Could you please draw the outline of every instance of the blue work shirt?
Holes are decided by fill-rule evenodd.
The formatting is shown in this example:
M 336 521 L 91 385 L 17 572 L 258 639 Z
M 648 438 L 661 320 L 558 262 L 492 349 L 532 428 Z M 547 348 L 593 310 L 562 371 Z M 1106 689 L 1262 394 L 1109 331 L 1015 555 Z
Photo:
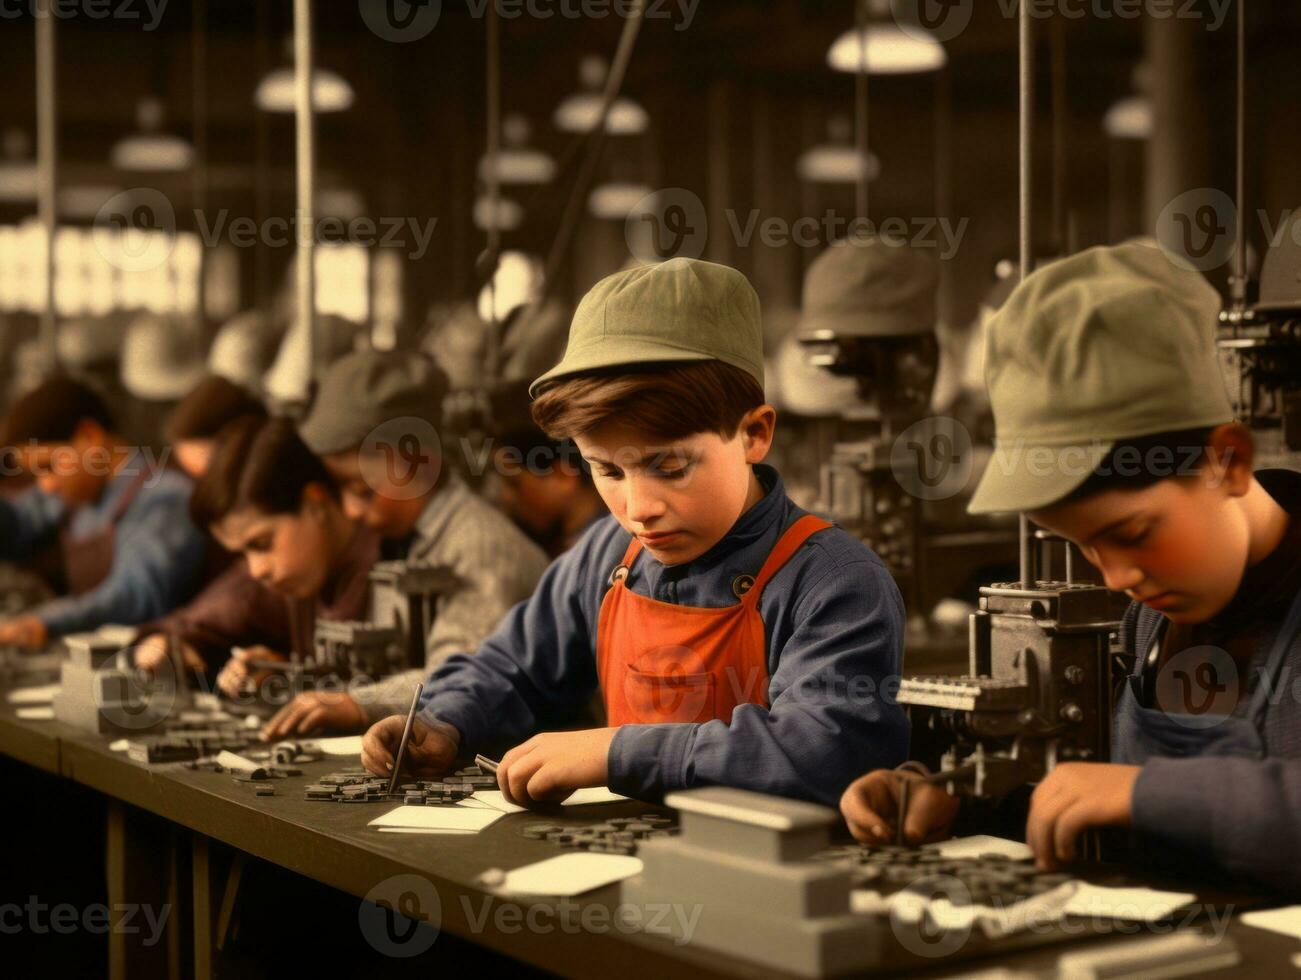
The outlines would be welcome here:
M 45 625 L 51 637 L 92 630 L 109 623 L 133 625 L 161 616 L 188 599 L 203 572 L 205 541 L 189 517 L 190 480 L 180 471 L 159 468 L 157 463 L 137 452 L 110 478 L 98 500 L 74 509 L 67 526 L 73 539 L 99 534 L 109 525 L 120 498 L 129 491 L 144 466 L 154 467 L 117 523 L 111 569 L 100 585 L 80 595 L 60 597 L 31 610 Z M 20 560 L 30 556 L 36 548 L 55 541 L 67 509 L 59 498 L 32 487 L 11 500 L 0 499 L 0 559 Z
M 622 725 L 610 746 L 608 784 L 615 792 L 655 801 L 668 791 L 708 785 L 725 785 L 835 805 L 847 785 L 862 773 L 899 764 L 907 757 L 909 738 L 906 716 L 895 700 L 905 624 L 901 594 L 880 559 L 868 546 L 836 526 L 813 535 L 769 582 L 758 604 L 765 631 L 769 707 L 746 703 L 735 708 L 730 722 Z M 492 740 L 522 740 L 588 702 L 599 686 L 596 662 L 596 629 L 601 603 L 631 538 L 612 515 L 594 524 L 575 546 L 550 565 L 532 597 L 515 606 L 475 654 L 453 656 L 430 676 L 420 714 L 456 727 L 464 747 L 473 750 Z M 757 574 L 784 531 L 805 514 L 786 496 L 780 476 L 769 466 L 754 467 L 766 493 L 714 547 L 692 562 L 667 567 L 643 552 L 624 583 L 638 594 L 676 605 L 715 608 L 735 605 L 734 578 Z

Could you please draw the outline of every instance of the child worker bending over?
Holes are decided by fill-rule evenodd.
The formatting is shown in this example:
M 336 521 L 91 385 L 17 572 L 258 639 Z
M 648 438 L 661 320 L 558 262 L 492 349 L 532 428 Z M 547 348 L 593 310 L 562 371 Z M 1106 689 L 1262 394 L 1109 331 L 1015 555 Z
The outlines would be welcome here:
M 1111 588 L 1133 599 L 1122 623 L 1121 638 L 1136 666 L 1118 701 L 1110 762 L 1060 763 L 1034 790 L 1025 834 L 1042 868 L 1074 860 L 1079 833 L 1091 828 L 1130 827 L 1140 853 L 1185 870 L 1212 868 L 1297 890 L 1301 881 L 1301 719 L 1289 679 L 1301 668 L 1301 474 L 1286 470 L 1253 470 L 1253 438 L 1233 417 L 1217 361 L 1214 338 L 1220 297 L 1198 273 L 1178 269 L 1157 247 L 1136 243 L 1087 251 L 1038 271 L 1019 286 L 991 324 L 987 350 L 987 378 L 997 430 L 996 450 L 969 508 L 975 512 L 1023 510 L 1036 522 L 1075 543 Z M 877 771 L 853 783 L 840 805 L 854 835 L 865 841 L 893 838 L 901 773 Z M 962 813 L 958 801 L 936 786 L 916 785 L 910 795 L 904 830 L 911 843 L 947 836 Z
M 718 784 L 833 803 L 862 765 L 894 765 L 907 755 L 908 735 L 903 709 L 880 693 L 885 680 L 899 672 L 904 619 L 901 596 L 879 558 L 861 541 L 794 506 L 774 469 L 762 465 L 772 440 L 777 414 L 764 400 L 759 302 L 750 282 L 733 269 L 701 261 L 676 259 L 615 274 L 594 286 L 575 313 L 564 359 L 533 385 L 535 419 L 552 438 L 574 438 L 610 511 L 547 570 L 532 598 L 516 606 L 474 656 L 455 656 L 429 676 L 405 763 L 416 773 L 434 775 L 491 743 L 519 743 L 502 757 L 497 776 L 507 798 L 524 805 L 560 800 L 576 788 L 607 785 L 617 792 L 651 801 L 672 790 Z M 363 761 L 373 773 L 389 772 L 406 718 L 392 715 L 371 727 L 363 742 Z M 600 689 L 610 727 L 576 731 L 553 730 Z

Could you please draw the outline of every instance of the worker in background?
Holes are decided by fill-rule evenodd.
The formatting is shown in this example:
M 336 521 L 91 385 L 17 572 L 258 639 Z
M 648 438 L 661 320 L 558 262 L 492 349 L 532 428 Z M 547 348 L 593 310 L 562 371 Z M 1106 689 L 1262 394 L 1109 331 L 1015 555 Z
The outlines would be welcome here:
M 405 758 L 411 774 L 445 772 L 459 755 L 513 743 L 496 772 L 506 797 L 525 806 L 560 800 L 579 787 L 601 786 L 651 801 L 674 789 L 716 784 L 833 802 L 866 760 L 892 766 L 907 755 L 907 724 L 901 707 L 880 696 L 881 684 L 900 669 L 904 613 L 899 592 L 877 555 L 850 535 L 799 509 L 787 498 L 778 472 L 762 465 L 771 443 L 777 415 L 764 399 L 759 299 L 745 277 L 732 268 L 701 261 L 676 259 L 611 275 L 590 290 L 575 313 L 563 361 L 534 383 L 534 418 L 552 438 L 575 440 L 611 513 L 551 565 L 534 595 L 515 609 L 474 655 L 452 657 L 430 676 Z M 363 762 L 372 773 L 388 772 L 408 717 L 396 713 L 373 726 L 363 741 Z M 609 726 L 561 732 L 598 688 L 604 700 Z M 848 691 L 835 678 L 854 678 Z
M 528 411 L 527 381 L 503 383 L 491 396 L 492 418 L 498 429 L 493 445 L 493 466 L 484 490 L 510 518 L 554 559 L 573 546 L 590 527 L 609 513 L 594 485 L 589 469 L 572 440 L 553 440 L 537 427 Z
M 231 555 L 214 540 L 209 540 L 209 553 L 220 560 L 209 562 L 210 580 L 192 600 L 163 618 L 141 625 L 134 650 L 135 665 L 153 672 L 169 657 L 169 639 L 179 640 L 185 663 L 193 670 L 212 676 L 223 667 L 233 647 L 253 647 L 267 638 L 257 624 L 279 617 L 284 601 L 252 576 L 242 556 Z M 248 391 L 220 376 L 206 377 L 177 405 L 164 430 L 177 462 L 193 480 L 201 480 L 208 470 L 220 432 L 231 423 L 244 418 L 265 419 L 267 414 L 261 403 Z M 249 610 L 262 610 L 251 616 Z
M 1125 651 L 1136 663 L 1119 701 L 1112 740 L 1112 762 L 1059 762 L 1033 792 L 1025 836 L 1042 869 L 1074 861 L 1080 833 L 1093 828 L 1128 827 L 1136 837 L 1135 855 L 1161 858 L 1171 868 L 1212 867 L 1296 891 L 1301 879 L 1301 714 L 1292 698 L 1278 696 L 1301 666 L 1301 474 L 1284 470 L 1253 471 L 1253 440 L 1231 411 L 1214 345 L 1220 297 L 1200 274 L 1176 267 L 1159 248 L 1141 242 L 1087 251 L 1038 270 L 1016 289 L 989 327 L 987 379 L 996 428 L 996 450 L 970 506 L 977 513 L 1017 510 L 1078 546 L 1111 588 L 1132 598 L 1120 629 Z M 893 838 L 901 773 L 878 770 L 853 783 L 840 805 L 854 835 L 865 842 Z M 903 831 L 912 843 L 947 836 L 962 815 L 959 801 L 934 785 L 913 785 Z
M 412 686 L 455 654 L 473 653 L 513 606 L 531 594 L 547 565 L 547 556 L 499 511 L 477 495 L 443 461 L 444 446 L 438 436 L 447 381 L 442 371 L 427 357 L 410 353 L 366 351 L 340 358 L 326 373 L 311 412 L 299 430 L 305 443 L 321 457 L 340 489 L 345 513 L 384 539 L 383 558 L 423 562 L 446 568 L 460 581 L 458 587 L 436 598 L 432 625 L 426 638 L 426 666 L 397 673 L 369 685 L 355 685 L 347 692 L 306 691 L 280 711 L 263 730 L 267 739 L 324 728 L 358 732 L 380 718 L 408 708 Z
M 5 440 L 37 484 L 12 500 L 0 499 L 0 559 L 25 559 L 47 545 L 57 542 L 62 561 L 62 596 L 0 624 L 0 643 L 37 649 L 53 638 L 110 624 L 134 625 L 168 612 L 190 597 L 203 571 L 205 539 L 188 517 L 191 481 L 139 447 L 128 445 L 118 434 L 106 403 L 84 383 L 54 376 L 18 400 L 5 420 Z
M 370 571 L 379 555 L 378 537 L 351 522 L 343 513 L 337 488 L 321 461 L 301 442 L 290 420 L 245 415 L 229 424 L 219 433 L 207 471 L 195 487 L 191 508 L 195 522 L 209 529 L 226 550 L 243 555 L 252 578 L 276 594 L 279 601 L 223 610 L 222 628 L 258 641 L 256 645 L 234 651 L 216 678 L 219 688 L 230 697 L 240 696 L 248 685 L 258 687 L 270 674 L 253 661 L 289 661 L 295 653 L 304 658 L 314 653 L 316 620 L 359 620 L 366 614 Z M 195 630 L 213 629 L 214 623 L 197 620 L 192 609 L 186 619 Z

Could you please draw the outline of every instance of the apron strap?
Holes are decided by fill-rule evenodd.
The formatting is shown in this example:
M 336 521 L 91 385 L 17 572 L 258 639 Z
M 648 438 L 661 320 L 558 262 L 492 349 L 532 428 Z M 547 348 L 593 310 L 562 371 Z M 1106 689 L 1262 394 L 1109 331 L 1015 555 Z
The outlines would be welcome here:
M 757 604 L 766 584 L 794 555 L 812 535 L 835 525 L 813 515 L 809 514 L 800 518 L 787 529 L 770 553 L 753 584 L 745 594 L 742 601 Z
M 148 470 L 142 469 L 123 493 L 114 507 L 110 516 L 110 524 L 116 525 L 124 515 L 143 487 L 148 474 Z
M 639 539 L 633 536 L 620 562 L 612 571 L 608 579 L 608 584 L 612 586 L 617 582 L 622 583 L 643 547 Z
M 1269 707 L 1270 694 L 1277 686 L 1285 662 L 1292 645 L 1301 630 L 1301 591 L 1293 599 L 1286 617 L 1277 634 L 1263 669 L 1263 677 L 1269 677 L 1269 684 L 1263 682 L 1257 685 L 1248 714 L 1258 732 L 1263 732 L 1264 720 Z

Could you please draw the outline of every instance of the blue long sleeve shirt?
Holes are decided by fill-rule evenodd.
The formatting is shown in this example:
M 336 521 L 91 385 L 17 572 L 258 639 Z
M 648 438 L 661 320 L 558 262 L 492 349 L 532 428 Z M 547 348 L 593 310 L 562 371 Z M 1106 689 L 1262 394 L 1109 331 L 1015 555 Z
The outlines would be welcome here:
M 1232 604 L 1211 623 L 1200 626 L 1177 641 L 1167 632 L 1165 640 L 1181 648 L 1207 643 L 1232 651 L 1241 645 L 1248 657 L 1241 680 L 1243 694 L 1233 714 L 1244 718 L 1252 694 L 1260 684 L 1271 684 L 1269 705 L 1260 732 L 1266 755 L 1262 758 L 1217 755 L 1147 756 L 1135 746 L 1135 698 L 1127 684 L 1117 711 L 1113 756 L 1115 762 L 1142 765 L 1131 799 L 1134 829 L 1147 852 L 1163 856 L 1172 867 L 1210 864 L 1226 871 L 1301 895 L 1301 716 L 1296 699 L 1301 696 L 1301 635 L 1293 640 L 1278 679 L 1263 676 L 1264 659 L 1294 596 L 1301 590 L 1301 473 L 1266 469 L 1255 474 L 1260 483 L 1291 516 L 1291 529 L 1275 552 L 1247 571 Z M 1134 602 L 1123 620 L 1121 634 L 1128 653 L 1137 656 L 1136 677 L 1153 637 L 1169 624 L 1161 613 Z
M 153 471 L 117 523 L 111 569 L 102 583 L 82 595 L 57 598 L 32 610 L 53 637 L 93 629 L 108 623 L 135 624 L 161 616 L 187 600 L 202 573 L 205 550 L 205 539 L 191 521 L 188 510 L 191 482 L 181 472 L 158 468 Z M 23 559 L 37 547 L 54 539 L 66 510 L 60 500 L 33 487 L 11 500 L 0 499 L 0 559 Z M 74 539 L 95 534 L 107 527 L 122 495 L 127 493 L 142 467 L 157 464 L 136 454 L 110 479 L 98 501 L 77 508 L 70 517 L 69 530 Z
M 813 535 L 768 583 L 758 605 L 765 629 L 769 707 L 748 703 L 735 708 L 730 723 L 624 725 L 613 738 L 608 759 L 610 788 L 647 801 L 678 789 L 719 784 L 835 804 L 850 780 L 872 769 L 895 766 L 906 758 L 909 738 L 905 713 L 894 699 L 902 655 L 904 614 L 901 594 L 879 558 L 867 546 L 836 526 Z M 427 719 L 451 724 L 471 750 L 488 740 L 523 739 L 589 699 L 599 685 L 596 664 L 596 623 L 611 571 L 618 565 L 631 538 L 611 516 L 595 523 L 575 546 L 551 564 L 531 598 L 515 606 L 475 655 L 455 655 L 431 675 L 420 713 Z M 707 553 L 684 565 L 664 566 L 643 552 L 624 583 L 638 594 L 681 606 L 722 607 L 737 603 L 731 584 L 739 574 L 756 575 L 783 532 L 805 513 L 786 496 L 780 477 L 771 467 L 755 467 L 766 494 Z

